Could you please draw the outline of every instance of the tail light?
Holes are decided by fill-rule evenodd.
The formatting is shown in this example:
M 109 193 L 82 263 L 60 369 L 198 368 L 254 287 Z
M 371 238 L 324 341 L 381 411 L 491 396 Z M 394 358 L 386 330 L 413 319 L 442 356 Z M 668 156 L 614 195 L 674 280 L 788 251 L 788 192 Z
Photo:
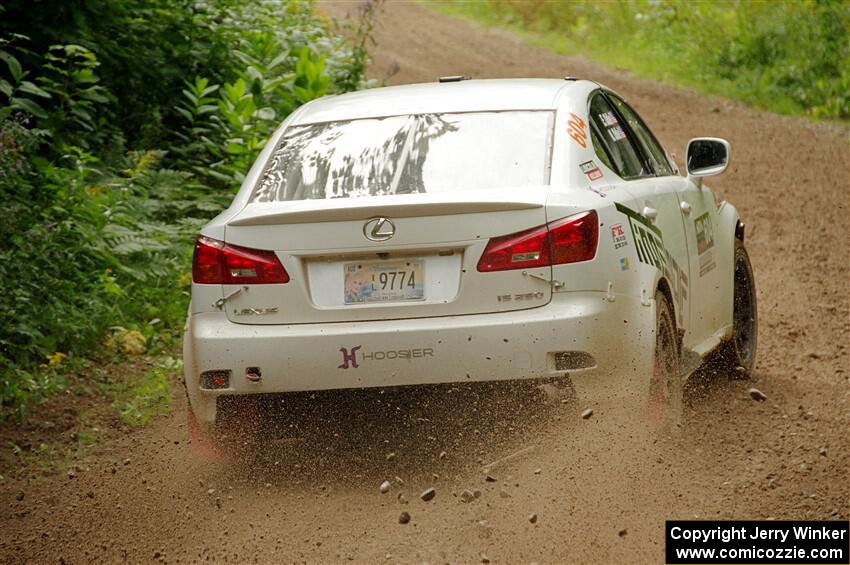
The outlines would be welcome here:
M 531 268 L 590 260 L 595 256 L 598 242 L 598 218 L 595 211 L 589 211 L 551 222 L 545 225 L 520 232 L 490 239 L 477 266 L 478 272 L 484 272 Z
M 193 281 L 202 284 L 263 284 L 286 283 L 290 280 L 288 274 L 273 251 L 252 249 L 228 244 L 205 236 L 199 236 L 196 241 L 193 259 Z

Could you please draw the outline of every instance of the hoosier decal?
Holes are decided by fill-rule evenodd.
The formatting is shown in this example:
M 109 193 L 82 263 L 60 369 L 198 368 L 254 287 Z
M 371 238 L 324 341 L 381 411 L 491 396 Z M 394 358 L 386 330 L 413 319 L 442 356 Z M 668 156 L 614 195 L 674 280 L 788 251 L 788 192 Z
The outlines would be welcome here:
M 362 350 L 361 344 L 350 348 L 342 347 L 338 349 L 342 356 L 342 363 L 337 367 L 340 369 L 359 368 L 361 362 L 368 361 L 378 361 L 402 359 L 403 360 L 409 360 L 415 358 L 434 357 L 434 348 L 426 347 L 408 349 L 380 351 Z M 360 357 L 358 360 L 358 352 L 360 352 Z

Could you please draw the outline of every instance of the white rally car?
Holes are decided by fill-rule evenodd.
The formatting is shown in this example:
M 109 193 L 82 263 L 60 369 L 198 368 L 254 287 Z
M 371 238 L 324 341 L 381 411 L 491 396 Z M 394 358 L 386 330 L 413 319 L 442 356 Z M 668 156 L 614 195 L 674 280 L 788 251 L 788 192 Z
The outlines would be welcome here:
M 192 294 L 184 341 L 185 381 L 194 417 L 203 429 L 211 430 L 224 397 L 321 390 L 568 376 L 579 392 L 633 395 L 667 408 L 679 402 L 684 369 L 718 349 L 731 370 L 746 374 L 754 365 L 757 335 L 755 288 L 739 213 L 703 186 L 701 177 L 722 173 L 729 160 L 729 145 L 721 139 L 695 138 L 687 145 L 687 176 L 683 176 L 635 111 L 618 95 L 593 81 L 568 79 L 470 80 L 381 88 L 315 100 L 296 111 L 275 131 L 229 208 L 203 228 L 195 246 Z

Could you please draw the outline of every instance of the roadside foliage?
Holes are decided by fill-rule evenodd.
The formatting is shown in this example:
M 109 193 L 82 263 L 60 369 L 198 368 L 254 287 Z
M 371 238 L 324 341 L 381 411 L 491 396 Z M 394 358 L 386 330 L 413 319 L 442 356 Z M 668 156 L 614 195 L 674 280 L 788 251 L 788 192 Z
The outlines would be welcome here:
M 273 129 L 300 104 L 320 96 L 364 87 L 365 46 L 376 4 L 361 5 L 359 26 L 352 31 L 353 41 L 344 40 L 306 1 L 246 2 L 235 0 L 135 0 L 53 3 L 50 10 L 34 10 L 26 0 L 10 0 L 0 5 L 0 217 L 0 388 L 0 418 L 25 416 L 27 405 L 63 388 L 66 374 L 95 352 L 125 355 L 169 350 L 179 338 L 188 302 L 192 247 L 197 229 L 226 206 Z M 140 420 L 138 407 L 121 408 L 122 419 Z
M 626 0 L 602 2 L 591 0 L 552 1 L 546 0 L 450 0 L 436 6 L 441 10 L 468 16 L 490 24 L 505 25 L 532 34 L 536 43 L 565 52 L 584 55 L 615 67 L 627 69 L 640 75 L 695 87 L 706 92 L 743 100 L 753 105 L 780 113 L 803 114 L 816 118 L 850 119 L 850 4 L 845 0 Z

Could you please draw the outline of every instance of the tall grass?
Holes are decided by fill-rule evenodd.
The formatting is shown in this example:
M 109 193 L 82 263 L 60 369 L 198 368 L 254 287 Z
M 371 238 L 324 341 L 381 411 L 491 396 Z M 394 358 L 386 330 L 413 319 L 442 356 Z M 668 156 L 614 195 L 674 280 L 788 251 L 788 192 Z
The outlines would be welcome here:
M 449 0 L 445 2 L 427 4 L 453 14 L 468 16 L 488 24 L 506 26 L 529 34 L 535 42 L 565 53 L 585 55 L 615 67 L 628 69 L 643 76 L 696 87 L 706 92 L 740 99 L 759 107 L 781 113 L 806 115 L 816 118 L 850 118 L 850 2 L 842 0 L 578 0 L 562 1 L 540 0 Z

